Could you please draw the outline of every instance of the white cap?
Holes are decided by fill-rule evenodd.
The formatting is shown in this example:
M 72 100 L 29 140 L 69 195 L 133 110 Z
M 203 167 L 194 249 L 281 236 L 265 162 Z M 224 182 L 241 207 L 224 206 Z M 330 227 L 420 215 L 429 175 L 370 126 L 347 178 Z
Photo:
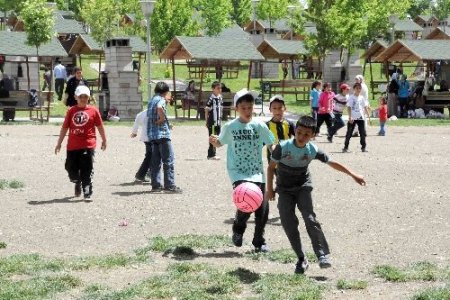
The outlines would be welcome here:
M 363 75 L 359 75 L 361 74 L 357 75 L 356 74 L 355 79 L 362 81 L 361 82 L 365 81 L 364 80 L 364 79 Z
M 88 87 L 84 85 L 81 85 L 77 87 L 75 91 L 75 94 L 77 97 L 81 95 L 87 95 L 89 97 L 91 96 L 90 91 Z
M 236 93 L 233 100 L 234 105 L 236 108 L 236 104 L 238 100 L 242 97 L 246 95 L 251 95 L 253 97 L 254 101 L 258 96 L 259 95 L 258 92 L 254 91 L 250 91 L 245 88 L 237 92 Z
M 276 94 L 277 95 L 272 96 L 269 101 L 269 104 L 273 102 L 275 100 L 282 101 L 284 104 L 284 97 L 283 99 L 282 95 Z

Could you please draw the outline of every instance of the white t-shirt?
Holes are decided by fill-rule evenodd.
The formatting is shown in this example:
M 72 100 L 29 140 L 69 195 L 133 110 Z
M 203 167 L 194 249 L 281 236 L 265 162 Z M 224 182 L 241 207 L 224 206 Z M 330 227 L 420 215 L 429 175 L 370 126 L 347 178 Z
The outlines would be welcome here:
M 360 94 L 359 96 L 355 96 L 353 93 L 348 99 L 347 103 L 347 107 L 351 107 L 351 117 L 353 120 L 364 119 L 366 117 L 364 112 L 364 108 L 369 106 L 369 104 L 367 100 Z
M 148 142 L 149 141 L 147 133 L 147 122 L 148 124 L 147 110 L 145 110 L 137 114 L 132 130 L 132 133 L 137 134 L 139 127 L 141 127 L 141 130 L 140 141 L 144 142 Z

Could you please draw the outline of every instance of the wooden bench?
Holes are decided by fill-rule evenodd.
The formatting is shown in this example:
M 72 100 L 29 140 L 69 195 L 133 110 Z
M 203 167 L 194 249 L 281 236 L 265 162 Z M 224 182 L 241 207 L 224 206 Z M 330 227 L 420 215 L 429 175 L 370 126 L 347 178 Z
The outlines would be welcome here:
M 450 113 L 450 92 L 440 92 L 430 91 L 429 90 L 428 95 L 424 96 L 424 106 L 427 108 L 438 108 L 442 109 L 447 108 L 449 111 L 449 115 Z
M 197 79 L 201 78 L 202 68 L 203 68 L 206 77 L 210 74 L 214 74 L 214 79 L 216 76 L 216 71 L 217 73 L 216 66 L 221 68 L 222 74 L 222 78 L 230 79 L 234 79 L 238 78 L 239 74 L 240 66 L 240 61 L 222 62 L 222 63 L 207 65 L 206 64 L 202 65 L 201 63 L 188 61 L 187 63 L 189 78 L 193 78 Z
M 183 118 L 186 117 L 185 113 L 187 112 L 187 117 L 190 118 L 190 114 L 191 110 L 196 110 L 196 118 L 205 119 L 205 107 L 206 103 L 212 92 L 213 91 L 203 91 L 195 95 L 197 99 L 191 100 L 183 99 L 184 92 L 177 91 L 175 94 L 176 100 L 176 109 L 182 109 L 183 113 Z M 235 93 L 230 92 L 222 93 L 223 101 L 223 119 L 226 120 L 234 109 L 233 101 Z
M 28 111 L 29 113 L 30 120 L 36 119 L 43 123 L 44 117 L 43 111 L 47 113 L 46 118 L 47 122 L 49 120 L 50 110 L 50 103 L 53 96 L 53 92 L 38 92 L 38 104 L 32 108 L 28 106 L 29 98 L 30 100 L 28 91 L 20 90 L 14 90 L 9 92 L 9 98 L 0 98 L 0 111 L 3 111 L 4 114 L 6 110 L 7 111 Z M 33 112 L 37 113 L 35 118 L 34 117 Z
M 291 94 L 295 95 L 297 101 L 309 101 L 309 97 L 310 91 L 313 81 L 311 80 L 283 80 L 279 81 L 273 81 L 265 82 L 269 84 L 269 98 L 276 94 L 286 95 L 287 94 Z M 299 94 L 301 97 L 299 100 Z

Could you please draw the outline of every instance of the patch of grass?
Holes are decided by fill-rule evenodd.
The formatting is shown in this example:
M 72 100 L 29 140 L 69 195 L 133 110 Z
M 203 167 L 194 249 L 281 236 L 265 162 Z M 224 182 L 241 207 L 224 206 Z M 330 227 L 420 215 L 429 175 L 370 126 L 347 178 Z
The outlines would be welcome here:
M 4 249 L 8 246 L 7 245 L 5 242 L 0 242 L 0 249 Z
M 103 286 L 99 284 L 94 284 L 87 286 L 83 291 L 83 295 L 80 300 L 87 300 L 100 299 L 106 294 L 111 293 L 111 290 L 107 287 Z
M 444 269 L 440 269 L 437 265 L 432 263 L 423 261 L 414 263 L 402 269 L 395 267 L 386 265 L 376 266 L 373 271 L 374 274 L 389 281 L 396 282 L 401 282 L 418 280 L 427 281 L 435 281 L 441 279 L 445 279 L 446 275 Z
M 364 280 L 353 280 L 339 279 L 337 282 L 337 288 L 341 290 L 359 290 L 366 289 L 368 285 L 368 282 Z
M 416 126 L 420 127 L 435 126 L 450 126 L 450 118 L 445 118 L 447 119 L 399 119 L 395 121 L 389 121 L 386 123 L 388 127 L 390 126 L 395 127 L 393 126 L 405 127 Z M 379 122 L 377 118 L 372 118 L 372 126 L 379 126 Z
M 259 252 L 249 252 L 244 255 L 250 259 L 258 261 L 263 260 L 268 260 L 280 263 L 287 264 L 292 263 L 296 263 L 298 259 L 294 251 L 290 249 L 283 249 L 279 250 L 276 250 L 265 253 Z M 317 258 L 314 253 L 308 252 L 307 251 L 306 256 L 309 262 L 317 262 Z
M 6 257 L 0 257 L 0 277 L 15 274 L 21 274 L 34 275 L 39 272 L 48 271 L 56 272 L 57 271 L 62 271 L 64 268 L 64 261 L 59 259 L 47 260 L 38 254 L 19 254 Z
M 185 235 L 169 237 L 157 236 L 150 239 L 148 246 L 141 249 L 135 250 L 142 255 L 145 251 L 166 252 L 173 252 L 174 249 L 183 247 L 186 248 L 190 248 L 194 250 L 198 250 L 213 249 L 230 245 L 230 238 L 226 236 L 222 235 L 213 235 L 209 236 L 201 235 L 189 234 Z
M 75 277 L 68 275 L 63 275 L 59 276 L 36 277 L 26 280 L 17 281 L 1 280 L 0 278 L 0 299 L 16 300 L 29 299 L 48 299 L 57 293 L 69 290 L 81 285 L 81 280 Z
M 11 180 L 9 181 L 4 179 L 0 179 L 0 190 L 2 190 L 8 188 L 17 189 L 22 188 L 26 185 L 22 182 L 17 180 Z
M 159 276 L 153 276 L 133 286 L 117 292 L 108 292 L 91 299 L 106 299 L 110 300 L 135 299 L 230 299 L 235 299 L 237 294 L 239 294 L 242 290 L 239 279 L 236 275 L 221 268 L 212 267 L 206 264 L 179 263 L 181 264 L 173 264 L 168 267 L 168 272 Z
M 407 281 L 407 274 L 399 269 L 395 267 L 387 265 L 379 265 L 381 266 L 376 266 L 373 271 L 374 274 L 388 281 L 397 282 L 403 282 Z
M 446 300 L 450 299 L 450 285 L 445 286 L 447 287 L 439 287 L 429 288 L 413 296 L 412 300 Z
M 312 300 L 321 299 L 324 287 L 316 283 L 307 276 L 279 274 L 268 274 L 261 277 L 261 279 L 253 284 L 253 290 L 259 294 L 261 299 L 269 300 L 288 299 L 305 299 Z
M 79 258 L 67 263 L 68 269 L 79 270 L 84 270 L 89 269 L 93 267 L 97 267 L 106 269 L 110 269 L 116 267 L 120 267 L 128 265 L 134 263 L 138 261 L 143 261 L 136 257 L 123 254 L 110 254 L 112 255 L 83 257 Z

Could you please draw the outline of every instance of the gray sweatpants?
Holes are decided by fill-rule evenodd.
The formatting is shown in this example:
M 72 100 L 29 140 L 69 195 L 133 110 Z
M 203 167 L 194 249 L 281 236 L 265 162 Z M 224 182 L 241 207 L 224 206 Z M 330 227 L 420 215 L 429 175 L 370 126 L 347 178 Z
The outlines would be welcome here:
M 285 191 L 278 191 L 279 196 L 278 205 L 281 223 L 293 249 L 299 260 L 304 260 L 305 254 L 302 245 L 298 228 L 299 221 L 295 213 L 296 205 L 301 213 L 304 220 L 307 232 L 311 240 L 314 252 L 317 257 L 330 254 L 328 245 L 320 224 L 317 220 L 313 208 L 311 193 L 311 191 L 308 187 L 301 190 L 289 192 Z

